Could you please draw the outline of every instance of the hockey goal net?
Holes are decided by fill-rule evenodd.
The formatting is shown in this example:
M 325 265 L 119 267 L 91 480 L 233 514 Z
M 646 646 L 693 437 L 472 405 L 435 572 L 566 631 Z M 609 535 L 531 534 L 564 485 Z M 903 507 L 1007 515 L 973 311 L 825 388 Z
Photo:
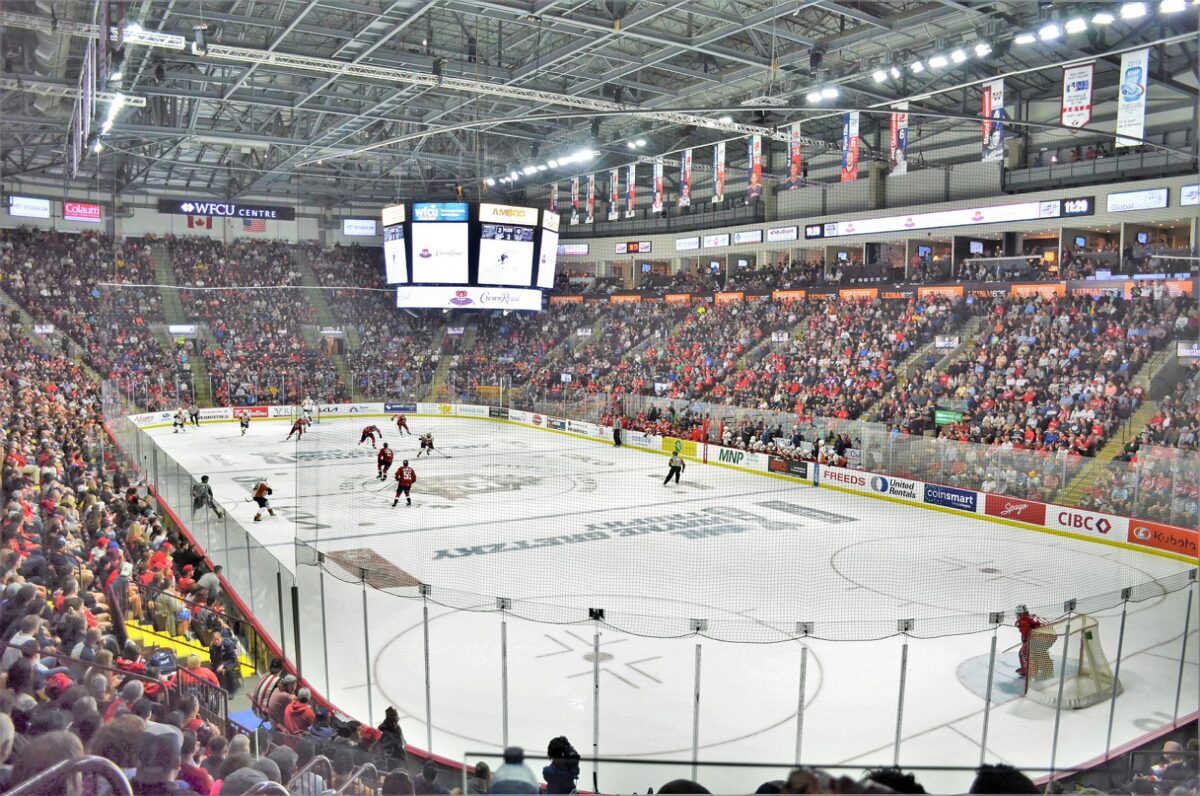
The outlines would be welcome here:
M 1076 615 L 1043 625 L 1031 632 L 1026 692 L 1028 697 L 1046 705 L 1068 709 L 1085 708 L 1108 700 L 1113 694 L 1114 676 L 1100 640 L 1099 624 L 1095 618 L 1085 615 Z M 1062 683 L 1060 700 L 1060 681 L 1065 660 L 1065 679 Z

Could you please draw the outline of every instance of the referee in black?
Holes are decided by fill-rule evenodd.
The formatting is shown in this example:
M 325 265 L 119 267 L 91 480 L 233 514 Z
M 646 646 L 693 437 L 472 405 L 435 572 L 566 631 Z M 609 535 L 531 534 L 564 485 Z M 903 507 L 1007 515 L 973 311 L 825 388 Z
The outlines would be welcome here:
M 685 462 L 677 450 L 672 455 L 669 461 L 669 471 L 662 485 L 667 485 L 671 480 L 673 476 L 676 484 L 679 484 L 680 476 L 686 466 Z

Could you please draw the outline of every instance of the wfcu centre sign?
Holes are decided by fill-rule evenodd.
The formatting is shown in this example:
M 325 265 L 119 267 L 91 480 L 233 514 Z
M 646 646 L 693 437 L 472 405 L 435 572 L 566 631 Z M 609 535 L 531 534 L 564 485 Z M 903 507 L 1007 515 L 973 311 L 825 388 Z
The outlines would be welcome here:
M 295 207 L 279 205 L 255 205 L 199 199 L 158 199 L 158 212 L 164 214 L 210 217 L 253 219 L 295 221 Z

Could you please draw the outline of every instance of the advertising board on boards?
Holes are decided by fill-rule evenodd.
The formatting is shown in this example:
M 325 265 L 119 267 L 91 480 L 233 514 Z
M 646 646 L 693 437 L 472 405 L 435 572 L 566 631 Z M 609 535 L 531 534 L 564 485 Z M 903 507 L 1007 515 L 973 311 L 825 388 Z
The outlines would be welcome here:
M 1017 521 L 1040 526 L 1044 525 L 1046 517 L 1047 504 L 1028 499 L 1007 497 L 1001 495 L 985 494 L 984 513 L 990 516 Z
M 924 502 L 927 504 L 951 508 L 973 513 L 977 511 L 978 492 L 934 484 L 924 484 Z

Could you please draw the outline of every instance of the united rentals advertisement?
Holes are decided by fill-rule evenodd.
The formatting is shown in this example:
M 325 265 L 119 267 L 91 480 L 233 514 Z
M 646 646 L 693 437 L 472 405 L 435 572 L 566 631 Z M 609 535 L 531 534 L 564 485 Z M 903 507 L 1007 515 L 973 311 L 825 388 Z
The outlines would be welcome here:
M 1082 128 L 1092 120 L 1094 74 L 1095 63 L 1064 67 L 1062 73 L 1062 89 L 1060 123 L 1065 127 Z
M 681 208 L 690 206 L 691 202 L 692 166 L 692 162 L 693 152 L 691 148 L 683 150 L 680 161 L 680 172 L 678 206 Z
M 894 175 L 904 175 L 907 171 L 907 149 L 909 118 L 908 109 L 908 102 L 902 102 L 895 105 L 896 110 L 890 115 L 889 159 L 890 173 Z

